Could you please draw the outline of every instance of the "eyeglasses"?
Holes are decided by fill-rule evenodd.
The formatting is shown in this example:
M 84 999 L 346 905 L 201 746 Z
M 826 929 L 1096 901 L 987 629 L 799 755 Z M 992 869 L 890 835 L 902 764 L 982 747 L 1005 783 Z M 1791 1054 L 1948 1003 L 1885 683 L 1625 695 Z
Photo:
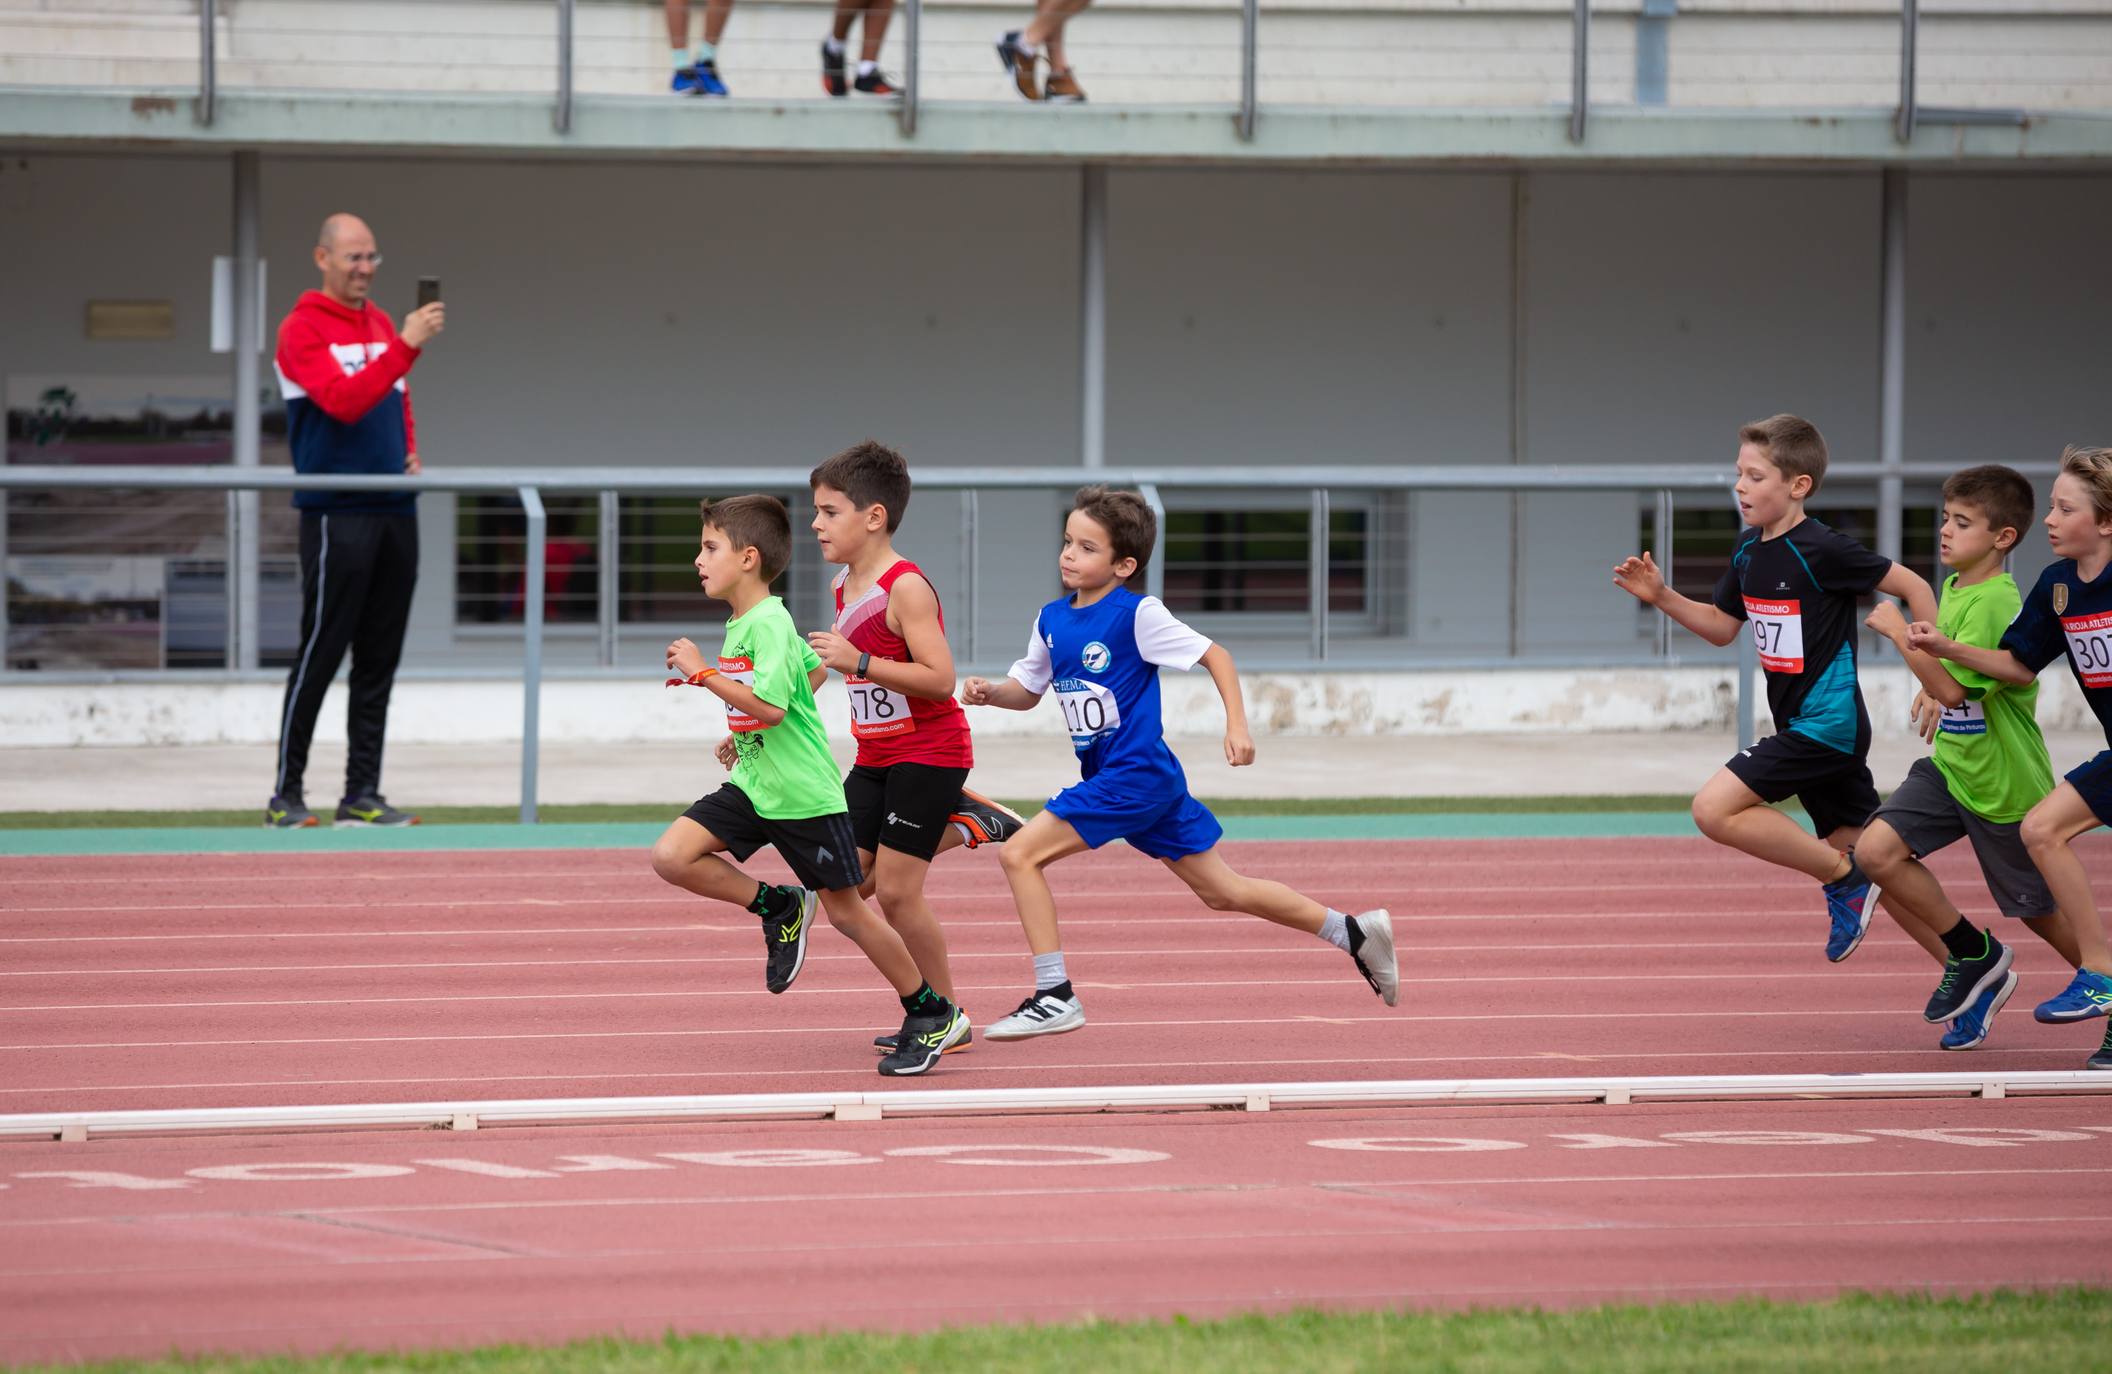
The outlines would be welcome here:
M 344 255 L 344 260 L 354 266 L 365 265 L 371 267 L 378 267 L 383 263 L 383 256 L 378 252 L 370 253 L 356 253 Z

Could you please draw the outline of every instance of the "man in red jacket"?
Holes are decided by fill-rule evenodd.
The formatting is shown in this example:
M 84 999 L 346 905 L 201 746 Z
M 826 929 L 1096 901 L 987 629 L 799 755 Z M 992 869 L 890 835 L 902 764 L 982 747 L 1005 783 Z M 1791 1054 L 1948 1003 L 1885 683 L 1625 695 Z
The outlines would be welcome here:
M 380 794 L 381 758 L 387 711 L 416 579 L 418 549 L 414 493 L 300 491 L 293 498 L 301 513 L 302 624 L 300 645 L 284 698 L 276 783 L 264 820 L 269 828 L 301 828 L 320 824 L 304 801 L 304 775 L 314 723 L 326 692 L 349 648 L 348 758 L 345 791 L 334 818 L 337 826 L 410 825 L 416 818 L 389 805 Z M 407 377 L 425 345 L 445 327 L 445 306 L 433 303 L 408 314 L 400 336 L 386 313 L 368 299 L 380 259 L 370 227 L 351 214 L 333 214 L 323 223 L 314 253 L 322 289 L 306 292 L 280 326 L 275 366 L 286 407 L 294 468 L 303 473 L 415 475 L 420 469 Z

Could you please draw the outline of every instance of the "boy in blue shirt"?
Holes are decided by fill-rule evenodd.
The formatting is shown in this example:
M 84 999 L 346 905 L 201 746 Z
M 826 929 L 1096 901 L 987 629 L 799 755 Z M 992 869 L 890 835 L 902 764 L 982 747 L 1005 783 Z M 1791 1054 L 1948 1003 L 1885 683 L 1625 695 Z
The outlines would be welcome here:
M 1228 652 L 1174 618 L 1158 598 L 1140 595 L 1126 586 L 1147 563 L 1156 542 L 1156 516 L 1136 493 L 1091 486 L 1080 489 L 1066 523 L 1059 564 L 1065 594 L 1039 611 L 1026 654 L 1002 681 L 967 678 L 961 696 L 965 703 L 1028 711 L 1053 687 L 1079 758 L 1083 781 L 1059 794 L 1001 849 L 1001 859 L 1035 962 L 1035 988 L 1018 1008 L 986 1031 L 992 1041 L 1070 1032 L 1086 1022 L 1068 975 L 1046 868 L 1060 859 L 1119 839 L 1161 861 L 1213 910 L 1246 912 L 1319 937 L 1343 950 L 1388 1007 L 1398 1002 L 1397 962 L 1390 916 L 1383 908 L 1351 917 L 1275 883 L 1237 874 L 1216 851 L 1222 831 L 1214 816 L 1188 793 L 1184 773 L 1163 738 L 1157 669 L 1205 667 L 1220 692 L 1226 712 L 1225 757 L 1236 768 L 1254 760 L 1236 669 Z
M 2071 447 L 2064 451 L 2045 523 L 2056 561 L 2045 569 L 1996 649 L 1954 642 L 1925 618 L 1909 627 L 1910 646 L 2002 682 L 2025 684 L 2064 653 L 2087 701 L 2112 740 L 2112 449 Z M 2064 991 L 2034 1009 L 2041 1022 L 2062 1023 L 2112 1014 L 2112 956 L 2087 872 L 2070 842 L 2100 825 L 2112 824 L 2112 748 L 2077 767 L 2025 816 L 2020 829 L 2025 845 L 2067 921 L 2080 965 Z M 2112 1070 L 2112 1028 L 2088 1063 L 2090 1069 Z
M 1741 427 L 1735 493 L 1746 528 L 1709 603 L 1695 601 L 1666 586 L 1649 552 L 1626 559 L 1612 571 L 1615 584 L 1711 643 L 1729 646 L 1750 623 L 1777 732 L 1740 751 L 1697 792 L 1691 808 L 1697 827 L 1712 840 L 1777 865 L 1803 872 L 1823 885 L 1830 923 L 1825 956 L 1836 963 L 1852 953 L 1866 932 L 1879 892 L 1853 859 L 1852 846 L 1880 802 L 1866 761 L 1872 732 L 1856 676 L 1857 597 L 1873 590 L 1901 597 L 1916 620 L 1934 620 L 1938 606 L 1927 580 L 1804 514 L 1804 504 L 1824 479 L 1828 449 L 1815 425 L 1785 413 Z M 1796 796 L 1813 821 L 1814 836 L 1772 805 Z

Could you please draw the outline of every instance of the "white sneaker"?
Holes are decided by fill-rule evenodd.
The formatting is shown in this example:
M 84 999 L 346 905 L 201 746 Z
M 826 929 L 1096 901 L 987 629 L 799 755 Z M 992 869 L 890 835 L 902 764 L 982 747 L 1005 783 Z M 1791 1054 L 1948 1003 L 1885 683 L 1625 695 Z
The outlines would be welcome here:
M 986 1038 L 995 1041 L 1021 1039 L 1072 1031 L 1087 1023 L 1080 1002 L 1076 997 L 1065 998 L 1038 991 L 1024 1000 L 1014 1012 L 990 1025 L 986 1031 Z
M 1358 914 L 1354 919 L 1363 936 L 1353 957 L 1360 971 L 1387 1007 L 1395 1006 L 1399 997 L 1397 958 L 1390 915 L 1384 908 Z

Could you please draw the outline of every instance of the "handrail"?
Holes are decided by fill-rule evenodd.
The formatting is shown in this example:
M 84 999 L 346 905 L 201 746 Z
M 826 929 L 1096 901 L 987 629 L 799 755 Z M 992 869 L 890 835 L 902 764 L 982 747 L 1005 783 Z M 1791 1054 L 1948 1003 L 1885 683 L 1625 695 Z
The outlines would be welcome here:
M 558 71 L 554 123 L 556 131 L 562 135 L 572 132 L 575 80 L 575 0 L 557 0 Z
M 1900 94 L 1894 134 L 1898 142 L 1904 144 L 1912 142 L 1917 121 L 1918 0 L 1901 0 L 1901 16 L 1902 44 L 1900 67 Z
M 203 126 L 212 126 L 216 115 L 217 79 L 215 44 L 216 14 L 216 0 L 200 0 L 199 8 L 200 24 L 199 94 L 196 109 L 196 121 Z
M 1581 144 L 1586 138 L 1589 106 L 1589 48 L 1591 9 L 1590 0 L 1574 0 L 1572 35 L 1572 96 L 1568 138 L 1571 142 Z

